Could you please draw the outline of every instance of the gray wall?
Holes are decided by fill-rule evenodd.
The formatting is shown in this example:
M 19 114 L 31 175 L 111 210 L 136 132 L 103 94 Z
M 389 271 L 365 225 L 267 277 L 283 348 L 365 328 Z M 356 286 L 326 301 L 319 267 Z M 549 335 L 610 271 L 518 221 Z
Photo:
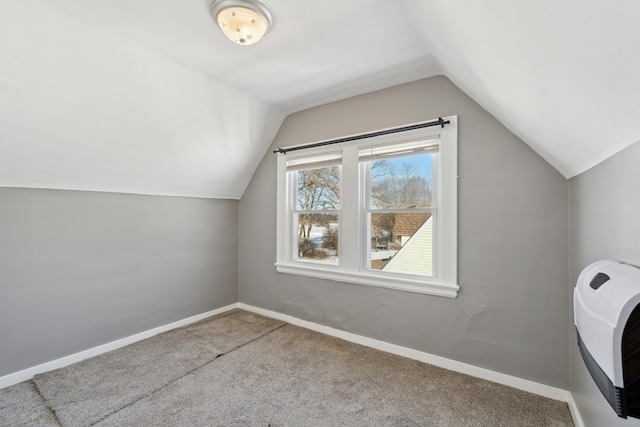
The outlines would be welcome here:
M 640 266 L 640 166 L 640 143 L 635 144 L 584 173 L 570 180 L 571 240 L 571 291 L 581 270 L 593 262 L 605 259 L 619 260 Z M 640 426 L 640 420 L 630 418 L 626 420 L 618 418 L 595 385 L 584 365 L 575 342 L 575 330 L 572 319 L 569 327 L 571 338 L 571 389 L 586 426 Z
M 568 265 L 568 183 L 562 176 L 513 134 L 444 77 L 435 77 L 325 105 L 293 114 L 285 120 L 271 147 L 292 145 L 451 115 L 459 115 L 459 213 L 458 274 L 461 291 L 457 299 L 452 299 L 281 274 L 275 272 L 276 229 L 276 155 L 268 151 L 240 202 L 239 253 L 239 301 L 325 325 L 562 388 L 568 388 L 569 312 L 567 302 L 570 297 Z
M 237 257 L 238 201 L 232 201 L 72 191 L 0 188 L 0 376 L 4 375 L 184 318 L 237 302 Z

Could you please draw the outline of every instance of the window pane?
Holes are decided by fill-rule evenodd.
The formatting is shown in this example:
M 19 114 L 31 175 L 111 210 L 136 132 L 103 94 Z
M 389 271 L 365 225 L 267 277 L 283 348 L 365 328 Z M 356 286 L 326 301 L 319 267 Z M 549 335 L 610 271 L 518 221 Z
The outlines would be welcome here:
M 339 209 L 340 181 L 340 166 L 334 166 L 332 167 L 327 167 L 303 170 L 297 171 L 297 210 L 312 210 Z
M 374 213 L 370 214 L 371 258 L 370 269 L 401 273 L 416 274 L 427 276 L 433 276 L 433 235 L 432 216 L 430 212 L 413 212 L 407 213 L 402 212 L 398 213 Z
M 310 214 L 297 214 L 297 244 L 298 260 L 305 260 L 314 261 L 331 264 L 338 264 L 338 249 L 339 223 L 337 214 L 332 214 L 316 213 Z
M 381 160 L 371 161 L 371 178 L 370 187 L 371 195 L 370 208 L 399 208 L 432 207 L 433 159 L 433 154 L 422 154 Z

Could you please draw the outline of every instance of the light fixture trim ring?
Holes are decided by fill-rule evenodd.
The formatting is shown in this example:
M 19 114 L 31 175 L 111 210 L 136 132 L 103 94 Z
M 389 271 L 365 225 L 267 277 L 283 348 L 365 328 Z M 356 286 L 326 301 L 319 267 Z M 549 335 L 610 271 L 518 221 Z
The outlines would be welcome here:
M 225 9 L 232 7 L 241 7 L 252 10 L 260 15 L 264 18 L 267 25 L 267 32 L 272 25 L 272 15 L 266 6 L 256 0 L 215 0 L 210 7 L 210 13 L 216 22 L 218 21 L 218 14 Z

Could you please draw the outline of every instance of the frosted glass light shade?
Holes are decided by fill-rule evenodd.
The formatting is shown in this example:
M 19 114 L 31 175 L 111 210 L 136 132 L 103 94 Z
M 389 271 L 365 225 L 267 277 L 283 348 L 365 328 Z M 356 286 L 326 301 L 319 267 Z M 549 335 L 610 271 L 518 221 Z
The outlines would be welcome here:
M 249 45 L 255 43 L 260 40 L 269 29 L 271 22 L 271 15 L 267 8 L 257 1 L 243 0 L 216 0 L 211 7 L 211 14 L 225 35 L 234 42 L 243 45 Z

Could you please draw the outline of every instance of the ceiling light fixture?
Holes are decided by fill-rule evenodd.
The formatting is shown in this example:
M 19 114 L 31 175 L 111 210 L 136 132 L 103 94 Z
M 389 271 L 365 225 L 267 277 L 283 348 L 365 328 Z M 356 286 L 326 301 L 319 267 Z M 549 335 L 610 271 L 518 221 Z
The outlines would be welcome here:
M 210 10 L 211 15 L 216 21 L 218 25 L 226 36 L 234 42 L 243 45 L 249 45 L 255 43 L 260 40 L 269 29 L 272 22 L 272 16 L 268 9 L 262 4 L 256 0 L 215 0 L 212 4 Z

